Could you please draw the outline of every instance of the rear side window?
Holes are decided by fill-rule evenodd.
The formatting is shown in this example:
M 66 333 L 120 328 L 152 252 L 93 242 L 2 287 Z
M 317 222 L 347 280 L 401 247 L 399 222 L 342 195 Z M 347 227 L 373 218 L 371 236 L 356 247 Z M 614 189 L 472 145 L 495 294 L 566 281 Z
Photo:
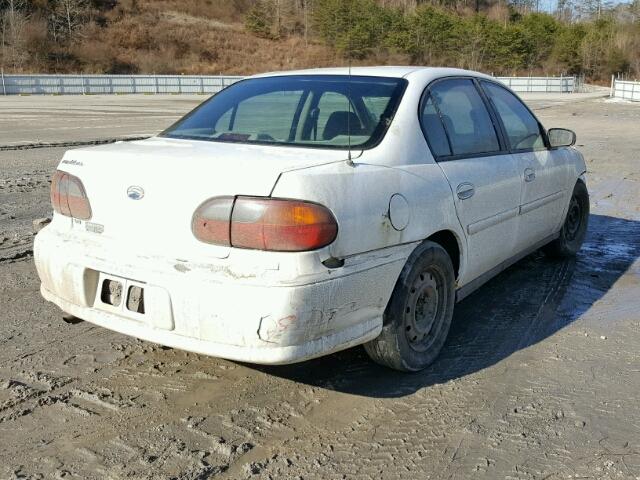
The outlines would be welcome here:
M 544 140 L 541 131 L 539 123 L 522 102 L 513 94 L 504 88 L 490 82 L 483 82 L 482 85 L 493 105 L 502 122 L 512 149 L 517 150 L 545 148 Z
M 447 136 L 440 118 L 430 95 L 429 95 L 423 105 L 421 116 L 421 125 L 433 154 L 437 157 L 450 156 L 451 152 Z
M 449 139 L 452 150 L 452 155 L 475 155 L 500 151 L 500 144 L 490 116 L 484 103 L 472 80 L 468 79 L 452 79 L 438 82 L 430 88 L 430 94 L 435 107 L 439 112 Z

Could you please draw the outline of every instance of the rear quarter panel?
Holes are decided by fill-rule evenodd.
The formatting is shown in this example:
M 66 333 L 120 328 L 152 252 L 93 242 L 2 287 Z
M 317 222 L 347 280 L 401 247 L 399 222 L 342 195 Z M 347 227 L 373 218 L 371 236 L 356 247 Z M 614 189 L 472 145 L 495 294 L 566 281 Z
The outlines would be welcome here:
M 365 252 L 378 250 L 397 245 L 421 241 L 439 230 L 451 230 L 458 237 L 460 250 L 464 252 L 462 232 L 454 210 L 449 186 L 436 163 L 398 168 L 360 163 L 351 166 L 345 162 L 332 164 L 287 172 L 282 175 L 273 192 L 273 196 L 304 199 L 322 204 L 332 210 L 338 222 L 339 227 L 337 240 L 329 247 L 330 256 L 337 258 L 343 258 Z M 399 194 L 406 199 L 408 218 L 406 227 L 400 230 L 394 226 L 402 212 L 390 208 L 390 201 L 395 194 Z
M 418 104 L 425 87 L 435 74 L 428 72 L 410 76 L 409 83 L 397 112 L 382 142 L 373 149 L 354 153 L 354 163 L 340 162 L 283 172 L 271 196 L 306 199 L 326 206 L 332 210 L 338 222 L 339 228 L 337 239 L 322 253 L 337 258 L 351 257 L 366 252 L 374 252 L 398 245 L 419 243 L 438 231 L 451 230 L 457 238 L 460 252 L 460 277 L 464 269 L 466 242 L 455 211 L 451 189 L 442 171 L 432 157 L 420 126 L 418 116 Z M 401 229 L 394 227 L 394 207 L 390 208 L 391 198 L 398 193 L 404 198 L 393 203 L 396 207 L 406 199 L 407 226 Z M 403 214 L 396 209 L 395 214 Z

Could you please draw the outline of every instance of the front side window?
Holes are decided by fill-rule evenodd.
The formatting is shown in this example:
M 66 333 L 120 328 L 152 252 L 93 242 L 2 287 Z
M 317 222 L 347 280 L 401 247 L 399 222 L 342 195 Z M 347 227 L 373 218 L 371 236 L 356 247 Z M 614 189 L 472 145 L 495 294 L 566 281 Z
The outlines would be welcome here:
M 483 81 L 482 85 L 501 120 L 504 126 L 510 145 L 513 150 L 524 150 L 546 148 L 539 123 L 522 102 L 513 94 L 507 90 L 493 83 Z
M 349 145 L 355 148 L 370 148 L 381 140 L 392 120 L 407 84 L 406 80 L 397 78 L 332 75 L 300 75 L 296 76 L 281 76 L 250 79 L 236 83 L 216 95 L 161 134 L 163 137 L 249 144 L 268 144 L 346 149 Z
M 453 156 L 488 154 L 500 151 L 500 144 L 493 123 L 485 105 L 473 81 L 469 79 L 452 79 L 438 82 L 430 88 L 430 95 L 436 108 L 439 112 L 450 142 Z

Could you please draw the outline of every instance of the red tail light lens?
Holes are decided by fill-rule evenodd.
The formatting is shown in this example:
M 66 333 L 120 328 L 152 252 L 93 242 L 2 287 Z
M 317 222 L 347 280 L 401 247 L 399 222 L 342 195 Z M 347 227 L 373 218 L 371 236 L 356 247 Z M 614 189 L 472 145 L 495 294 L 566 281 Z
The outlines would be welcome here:
M 231 246 L 230 233 L 230 219 L 234 201 L 234 197 L 218 197 L 209 200 L 200 206 L 196 211 L 192 220 L 192 229 L 195 236 L 202 241 L 208 243 L 225 246 Z
M 89 220 L 91 217 L 91 208 L 83 185 L 79 178 L 67 173 L 60 171 L 56 171 L 52 180 L 51 189 L 51 202 L 53 207 L 56 212 L 66 216 L 84 220 Z
M 314 250 L 325 246 L 334 241 L 337 235 L 337 223 L 333 215 L 326 207 L 313 203 L 296 200 L 277 199 L 257 197 L 237 197 L 234 201 L 226 196 L 206 201 L 194 214 L 193 231 L 197 239 L 208 243 L 243 248 L 276 251 L 288 251 L 292 252 Z

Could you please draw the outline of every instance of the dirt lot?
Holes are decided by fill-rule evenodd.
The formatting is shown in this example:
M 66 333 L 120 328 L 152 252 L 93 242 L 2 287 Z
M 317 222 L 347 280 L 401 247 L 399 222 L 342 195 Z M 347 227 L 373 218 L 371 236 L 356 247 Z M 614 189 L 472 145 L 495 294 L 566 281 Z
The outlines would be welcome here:
M 32 258 L 31 220 L 49 215 L 49 177 L 64 149 L 0 150 L 0 478 L 172 478 L 181 479 L 234 478 L 493 479 L 640 479 L 640 156 L 640 106 L 571 96 L 529 100 L 546 125 L 574 128 L 588 162 L 592 209 L 589 237 L 577 260 L 557 262 L 535 253 L 502 274 L 458 306 L 451 334 L 439 361 L 421 374 L 404 375 L 370 364 L 361 348 L 288 367 L 258 367 L 167 349 L 86 324 L 63 324 L 58 309 L 42 300 Z M 2 146 L 41 141 L 38 124 L 48 127 L 45 140 L 78 140 L 157 131 L 200 98 L 176 100 L 173 105 L 125 98 L 57 100 L 56 113 L 38 113 L 41 98 L 31 97 L 8 109 L 0 98 Z M 118 112 L 130 112 L 128 101 L 136 101 L 137 120 L 123 128 Z M 110 102 L 109 115 L 94 114 L 105 101 Z M 156 118 L 145 124 L 146 109 L 154 110 Z M 76 117 L 79 110 L 90 116 L 91 123 Z

